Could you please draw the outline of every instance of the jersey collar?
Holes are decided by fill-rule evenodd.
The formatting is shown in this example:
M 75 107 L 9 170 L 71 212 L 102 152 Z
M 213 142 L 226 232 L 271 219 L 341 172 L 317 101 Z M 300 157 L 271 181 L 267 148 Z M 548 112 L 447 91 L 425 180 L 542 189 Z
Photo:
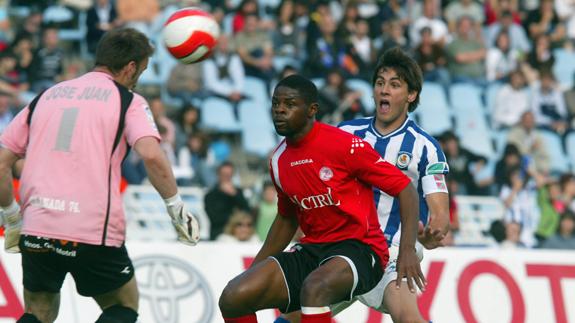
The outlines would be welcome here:
M 375 117 L 372 117 L 372 121 L 370 123 L 370 127 L 373 133 L 377 136 L 381 138 L 388 138 L 393 136 L 400 132 L 402 132 L 404 128 L 406 128 L 409 122 L 411 122 L 412 121 L 408 117 L 400 127 L 390 133 L 386 135 L 381 134 L 377 129 L 375 126 Z
M 286 140 L 287 145 L 291 147 L 300 147 L 313 140 L 317 135 L 321 126 L 320 122 L 314 121 L 314 124 L 311 130 L 302 138 L 295 142 Z

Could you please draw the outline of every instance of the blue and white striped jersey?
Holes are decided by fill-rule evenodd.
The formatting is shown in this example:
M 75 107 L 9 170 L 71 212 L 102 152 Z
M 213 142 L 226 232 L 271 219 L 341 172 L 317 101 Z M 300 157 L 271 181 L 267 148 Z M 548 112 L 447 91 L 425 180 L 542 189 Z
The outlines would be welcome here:
M 448 173 L 449 169 L 445 156 L 438 142 L 417 125 L 414 121 L 407 119 L 401 127 L 388 135 L 383 136 L 374 127 L 374 117 L 369 117 L 342 122 L 339 127 L 343 130 L 358 136 L 368 143 L 388 162 L 394 165 L 401 170 L 409 177 L 416 188 L 420 198 L 420 219 L 423 223 L 427 224 L 429 210 L 425 198 L 427 194 L 439 192 L 447 192 L 447 187 L 439 175 Z M 374 198 L 378 213 L 380 224 L 389 245 L 399 244 L 400 230 L 399 200 L 386 194 L 374 187 Z

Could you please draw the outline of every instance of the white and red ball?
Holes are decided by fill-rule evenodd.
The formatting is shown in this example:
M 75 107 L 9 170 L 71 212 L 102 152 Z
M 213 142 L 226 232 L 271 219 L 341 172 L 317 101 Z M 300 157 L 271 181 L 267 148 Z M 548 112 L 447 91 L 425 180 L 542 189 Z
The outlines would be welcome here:
M 216 44 L 220 34 L 220 28 L 218 22 L 208 13 L 200 9 L 194 7 L 181 9 L 173 13 L 167 21 L 164 26 L 162 35 L 164 43 L 170 54 L 180 61 L 186 64 L 192 64 L 208 58 L 211 54 Z

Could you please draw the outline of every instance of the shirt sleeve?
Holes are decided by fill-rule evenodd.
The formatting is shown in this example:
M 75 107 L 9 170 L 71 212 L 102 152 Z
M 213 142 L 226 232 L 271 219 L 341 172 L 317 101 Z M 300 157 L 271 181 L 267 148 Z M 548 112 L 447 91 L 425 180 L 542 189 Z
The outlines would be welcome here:
M 270 173 L 272 181 L 277 193 L 278 200 L 277 204 L 278 208 L 278 214 L 282 216 L 295 216 L 297 211 L 296 206 L 283 191 L 277 184 L 274 177 L 272 167 L 270 162 Z
M 133 147 L 138 139 L 149 136 L 159 140 L 161 139 L 156 125 L 151 111 L 147 102 L 140 96 L 135 94 L 132 104 L 126 114 L 125 129 L 124 131 L 128 144 Z
M 27 121 L 29 111 L 28 106 L 20 111 L 3 132 L 0 138 L 0 146 L 5 148 L 9 150 L 20 157 L 24 157 L 26 150 L 28 142 L 29 132 L 29 127 Z
M 351 147 L 348 151 L 347 156 L 347 164 L 353 175 L 357 176 L 362 181 L 378 188 L 389 195 L 394 196 L 398 196 L 401 191 L 410 183 L 410 179 L 394 166 L 386 161 L 367 143 L 357 137 L 353 137 Z
M 421 186 L 424 196 L 429 194 L 441 192 L 446 194 L 448 191 L 444 175 L 449 174 L 449 166 L 443 152 L 440 148 L 438 143 L 434 142 L 430 142 L 425 147 L 424 152 L 420 158 L 419 169 L 420 186 Z

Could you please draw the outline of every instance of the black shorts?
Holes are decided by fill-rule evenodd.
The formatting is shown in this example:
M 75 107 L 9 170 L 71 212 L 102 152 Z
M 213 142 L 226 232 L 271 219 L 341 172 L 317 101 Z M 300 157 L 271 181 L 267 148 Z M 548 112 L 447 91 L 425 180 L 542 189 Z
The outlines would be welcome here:
M 335 243 L 319 244 L 297 244 L 288 251 L 272 256 L 279 264 L 283 272 L 288 290 L 289 298 L 287 307 L 279 310 L 284 313 L 299 310 L 301 306 L 300 301 L 300 293 L 302 284 L 308 275 L 328 260 L 334 257 L 342 257 L 350 264 L 354 273 L 354 286 L 347 300 L 351 300 L 354 296 L 363 294 L 375 287 L 383 275 L 383 269 L 379 257 L 368 245 L 356 240 L 346 240 Z
M 23 282 L 24 288 L 32 292 L 42 292 L 59 293 L 67 272 L 71 274 L 74 279 L 78 293 L 83 296 L 92 297 L 112 291 L 119 288 L 129 281 L 134 275 L 134 269 L 124 244 L 120 248 L 97 245 L 92 245 L 62 240 L 38 237 L 27 235 L 22 235 L 19 244 L 22 256 Z

